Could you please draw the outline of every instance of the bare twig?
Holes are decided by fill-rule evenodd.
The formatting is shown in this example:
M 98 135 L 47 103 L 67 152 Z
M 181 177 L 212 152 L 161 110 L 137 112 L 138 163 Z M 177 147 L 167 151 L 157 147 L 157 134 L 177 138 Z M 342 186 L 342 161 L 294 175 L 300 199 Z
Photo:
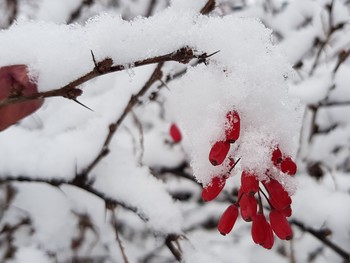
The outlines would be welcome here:
M 80 178 L 75 177 L 74 179 L 69 181 L 62 179 L 50 179 L 34 178 L 23 176 L 17 176 L 15 177 L 11 176 L 6 177 L 2 177 L 0 180 L 0 184 L 11 182 L 20 182 L 45 183 L 53 186 L 58 187 L 62 185 L 71 185 L 86 191 L 100 198 L 105 201 L 113 204 L 118 205 L 137 214 L 143 221 L 148 221 L 148 218 L 137 209 L 137 207 L 132 206 L 114 198 L 108 197 L 107 195 L 96 189 L 92 186 L 87 184 L 84 180 L 77 180 Z
M 94 0 L 83 0 L 76 10 L 73 12 L 67 22 L 69 24 L 73 23 L 74 22 L 80 17 L 81 13 L 84 8 L 84 7 L 89 6 L 91 6 L 94 2 Z
M 206 4 L 200 11 L 200 13 L 204 15 L 209 13 L 214 10 L 216 4 L 215 0 L 208 0 Z
M 8 26 L 12 25 L 15 20 L 17 16 L 18 10 L 18 4 L 17 0 L 6 0 L 7 7 L 8 13 Z
M 312 235 L 340 256 L 344 259 L 344 262 L 350 262 L 350 253 L 344 250 L 334 243 L 327 238 L 327 235 L 325 235 L 324 231 L 318 231 L 312 228 L 306 226 L 301 222 L 297 220 L 294 219 L 290 222 L 300 228 L 301 230 L 309 233 Z
M 127 115 L 137 103 L 140 97 L 144 95 L 154 82 L 162 77 L 162 73 L 161 69 L 164 63 L 159 63 L 153 72 L 149 79 L 137 94 L 132 96 L 131 97 L 122 114 L 115 122 L 109 125 L 109 132 L 107 136 L 103 145 L 102 146 L 100 151 L 94 159 L 78 176 L 82 178 L 83 180 L 87 180 L 88 175 L 96 166 L 109 152 L 109 146 L 114 135 L 123 121 Z
M 176 242 L 179 237 L 180 236 L 174 235 L 168 235 L 165 241 L 166 246 L 167 246 L 175 258 L 180 262 L 182 261 L 182 254 L 181 250 L 175 247 L 173 243 L 174 242 Z
M 117 219 L 115 213 L 115 208 L 111 209 L 111 223 L 114 229 L 116 237 L 117 242 L 121 252 L 124 262 L 125 263 L 129 263 L 129 261 L 125 251 L 125 249 L 119 236 L 119 233 Z
M 158 0 L 150 0 L 150 1 L 147 11 L 145 15 L 145 17 L 148 17 L 152 15 L 154 11 L 157 1 Z

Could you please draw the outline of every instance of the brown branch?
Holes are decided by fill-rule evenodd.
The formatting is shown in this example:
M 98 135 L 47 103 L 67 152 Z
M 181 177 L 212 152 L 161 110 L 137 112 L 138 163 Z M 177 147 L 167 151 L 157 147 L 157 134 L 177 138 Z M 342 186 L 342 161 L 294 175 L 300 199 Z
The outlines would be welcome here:
M 168 248 L 176 259 L 177 260 L 180 262 L 182 262 L 182 254 L 181 250 L 175 247 L 173 243 L 174 242 L 176 242 L 178 240 L 179 236 L 175 235 L 168 235 L 165 241 L 165 243 Z
M 200 10 L 200 13 L 204 15 L 209 14 L 210 12 L 214 10 L 216 4 L 215 0 L 208 0 L 204 7 Z
M 338 61 L 333 71 L 333 75 L 337 72 L 341 64 L 345 62 L 349 56 L 350 54 L 350 49 L 349 49 L 345 51 L 341 51 L 338 56 Z
M 6 3 L 9 15 L 8 16 L 8 26 L 12 25 L 15 20 L 17 16 L 18 10 L 18 4 L 17 0 L 6 0 Z
M 325 231 L 318 231 L 310 227 L 305 226 L 303 223 L 297 220 L 294 219 L 290 222 L 300 228 L 301 230 L 309 233 L 319 240 L 320 241 L 325 245 L 336 253 L 344 259 L 344 262 L 350 262 L 350 254 L 328 239 L 326 234 Z
M 162 78 L 162 73 L 161 69 L 164 63 L 159 63 L 148 80 L 145 84 L 137 94 L 132 96 L 131 97 L 122 114 L 115 122 L 109 125 L 109 132 L 101 149 L 97 155 L 94 159 L 78 176 L 82 178 L 82 180 L 87 180 L 88 175 L 96 166 L 109 152 L 109 146 L 111 142 L 114 135 L 127 115 L 138 102 L 140 97 L 143 96 L 152 85 L 152 84 L 158 80 Z
M 89 6 L 91 6 L 94 2 L 94 0 L 83 0 L 76 10 L 73 12 L 72 13 L 70 17 L 67 22 L 67 24 L 70 24 L 76 21 L 80 16 L 84 7 Z
M 157 1 L 158 0 L 150 0 L 150 2 L 148 6 L 147 13 L 146 11 L 145 17 L 149 17 L 153 14 Z
M 111 223 L 114 229 L 116 237 L 117 242 L 121 252 L 124 262 L 125 263 L 129 263 L 129 261 L 125 251 L 125 249 L 119 236 L 118 225 L 117 219 L 115 213 L 115 211 L 114 206 L 111 210 Z
M 58 187 L 62 185 L 69 185 L 74 186 L 92 194 L 98 197 L 106 202 L 113 204 L 118 205 L 137 214 L 143 221 L 148 221 L 148 218 L 137 209 L 137 207 L 132 206 L 114 198 L 109 197 L 100 191 L 96 189 L 92 186 L 87 184 L 86 182 L 77 180 L 77 176 L 72 180 L 67 181 L 63 179 L 50 179 L 34 178 L 23 176 L 17 176 L 15 177 L 11 176 L 0 178 L 0 184 L 12 182 L 22 182 L 41 183 L 45 183 L 53 186 Z
M 40 92 L 36 93 L 26 96 L 18 96 L 4 99 L 0 101 L 0 109 L 5 106 L 26 101 L 46 98 L 51 97 L 55 97 L 59 96 L 70 99 L 75 99 L 82 94 L 81 90 L 76 87 L 96 77 L 114 72 L 121 71 L 129 67 L 126 65 L 117 65 L 113 66 L 113 60 L 108 58 L 97 64 L 93 70 L 86 74 L 82 76 L 61 88 L 44 92 Z M 207 54 L 196 55 L 192 49 L 188 47 L 184 47 L 174 52 L 164 55 L 150 58 L 134 62 L 129 65 L 131 67 L 136 67 L 169 61 L 175 61 L 186 64 L 193 58 L 199 58 L 204 59 L 208 57 Z

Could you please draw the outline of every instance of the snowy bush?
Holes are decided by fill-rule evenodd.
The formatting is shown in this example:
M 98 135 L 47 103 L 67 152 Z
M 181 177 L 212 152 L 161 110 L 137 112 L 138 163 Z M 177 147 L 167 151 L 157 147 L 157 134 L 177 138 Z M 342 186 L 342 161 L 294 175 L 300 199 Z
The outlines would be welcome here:
M 233 262 L 350 262 L 350 256 L 350 205 L 349 99 L 347 74 L 349 50 L 349 2 L 344 0 L 247 1 L 205 0 L 196 1 L 182 0 L 165 1 L 83 0 L 68 1 L 28 0 L 5 1 L 0 2 L 0 115 L 0 191 L 1 195 L 0 238 L 0 262 Z

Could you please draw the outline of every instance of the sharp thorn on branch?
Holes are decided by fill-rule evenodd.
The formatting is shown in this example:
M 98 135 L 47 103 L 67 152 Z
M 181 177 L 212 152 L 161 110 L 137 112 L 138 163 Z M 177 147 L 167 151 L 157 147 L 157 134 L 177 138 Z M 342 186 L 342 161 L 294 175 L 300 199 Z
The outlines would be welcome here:
M 205 58 L 208 58 L 220 52 L 222 50 L 217 50 L 219 51 L 216 51 L 208 55 L 205 54 Z
M 87 106 L 80 102 L 76 99 L 72 99 L 72 100 L 85 108 L 93 112 L 95 111 L 93 110 Z
M 95 69 L 98 73 L 102 74 L 102 72 L 100 70 L 94 54 L 92 50 L 90 50 L 93 61 L 95 68 Z
M 165 82 L 161 79 L 158 80 L 162 83 L 163 87 L 164 85 L 170 92 L 170 89 Z

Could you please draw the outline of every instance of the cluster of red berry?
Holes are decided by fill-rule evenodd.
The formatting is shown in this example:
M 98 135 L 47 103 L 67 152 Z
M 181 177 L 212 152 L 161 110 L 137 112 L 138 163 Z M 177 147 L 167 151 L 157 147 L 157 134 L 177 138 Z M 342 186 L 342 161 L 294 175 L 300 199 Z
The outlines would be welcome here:
M 248 222 L 252 222 L 252 237 L 254 242 L 268 249 L 272 248 L 274 241 L 274 232 L 281 240 L 287 240 L 291 239 L 293 235 L 292 230 L 286 218 L 291 216 L 291 199 L 288 193 L 280 183 L 271 175 L 268 169 L 266 173 L 268 179 L 259 182 L 257 175 L 252 171 L 243 171 L 241 177 L 241 186 L 239 190 L 237 202 L 229 206 L 223 214 L 218 225 L 218 229 L 221 234 L 226 235 L 232 230 L 240 212 L 242 219 Z M 230 148 L 230 145 L 238 140 L 240 133 L 240 119 L 239 114 L 235 111 L 231 111 L 226 114 L 225 133 L 225 140 L 215 142 L 212 147 L 209 153 L 209 161 L 214 166 L 222 164 L 226 158 Z M 232 169 L 235 165 L 233 158 L 229 157 L 229 163 L 227 171 L 222 175 L 214 176 L 209 184 L 202 190 L 202 198 L 206 201 L 210 201 L 217 197 L 224 187 Z M 274 166 L 282 172 L 290 175 L 294 175 L 297 169 L 296 165 L 290 157 L 283 155 L 278 146 L 275 146 L 271 154 L 271 160 Z M 265 197 L 270 207 L 269 223 L 265 217 L 261 198 L 261 194 Z M 267 194 L 260 187 L 260 183 L 265 187 Z
M 252 228 L 251 233 L 254 242 L 268 249 L 272 248 L 274 241 L 274 234 L 282 240 L 287 240 L 291 239 L 293 235 L 292 230 L 286 218 L 291 216 L 292 212 L 291 207 L 292 200 L 288 193 L 284 188 L 281 183 L 274 178 L 268 169 L 265 173 L 267 178 L 259 182 L 257 174 L 254 171 L 244 170 L 241 175 L 241 186 L 238 193 L 238 200 L 227 208 L 223 214 L 219 222 L 218 227 L 219 232 L 223 235 L 230 233 L 240 213 L 243 220 L 247 222 L 252 222 Z M 231 170 L 235 167 L 236 163 L 232 157 L 227 157 L 231 144 L 235 143 L 239 138 L 240 134 L 240 117 L 237 111 L 230 111 L 226 114 L 225 131 L 225 136 L 224 140 L 216 141 L 212 146 L 209 153 L 209 161 L 214 166 L 225 165 L 223 173 L 213 177 L 208 185 L 203 188 L 202 193 L 202 199 L 206 201 L 210 201 L 216 198 L 224 188 L 226 181 L 230 176 Z M 290 175 L 294 175 L 297 170 L 297 166 L 290 156 L 283 154 L 278 145 L 271 148 L 271 163 L 281 172 Z M 174 143 L 180 142 L 182 138 L 180 131 L 176 124 L 172 124 L 169 131 Z M 269 217 L 269 223 L 265 216 L 261 196 L 265 197 L 270 208 Z M 260 188 L 260 184 L 264 187 L 265 191 Z M 227 158 L 228 162 L 224 163 Z

